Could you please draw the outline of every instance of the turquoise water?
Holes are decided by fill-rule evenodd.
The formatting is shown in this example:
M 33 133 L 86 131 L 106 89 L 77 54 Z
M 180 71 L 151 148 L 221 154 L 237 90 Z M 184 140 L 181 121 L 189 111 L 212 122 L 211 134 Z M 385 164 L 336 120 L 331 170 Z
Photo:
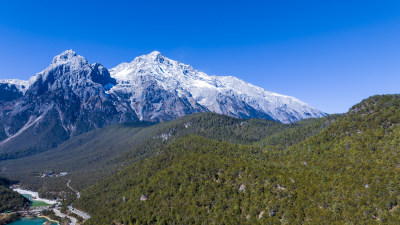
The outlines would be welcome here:
M 24 197 L 30 199 L 28 200 L 32 200 L 32 196 L 29 194 L 22 194 Z
M 23 218 L 9 224 L 7 225 L 41 225 L 48 220 L 44 218 Z M 52 221 L 51 225 L 57 225 L 57 223 L 53 223 Z
M 29 194 L 23 194 L 23 196 L 27 198 L 31 201 L 31 205 L 32 207 L 39 206 L 48 206 L 51 205 L 44 202 L 40 201 L 32 200 L 32 196 Z

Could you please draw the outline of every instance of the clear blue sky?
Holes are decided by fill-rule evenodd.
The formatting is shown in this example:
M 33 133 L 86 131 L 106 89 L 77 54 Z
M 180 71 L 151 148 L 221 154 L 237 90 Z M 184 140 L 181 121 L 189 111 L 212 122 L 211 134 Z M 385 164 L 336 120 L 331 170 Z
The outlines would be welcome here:
M 349 0 L 321 1 L 250 1 L 207 1 L 176 1 L 172 0 L 158 1 L 149 0 L 133 1 L 0 1 L 0 79 L 9 78 L 27 79 L 48 66 L 54 56 L 67 49 L 73 49 L 79 54 L 84 56 L 91 62 L 100 62 L 110 69 L 123 61 L 130 61 L 136 56 L 158 50 L 168 57 L 188 64 L 211 75 L 233 75 L 271 91 L 296 97 L 328 113 L 344 112 L 355 103 L 374 94 L 399 93 L 400 87 L 400 1 L 353 1 Z

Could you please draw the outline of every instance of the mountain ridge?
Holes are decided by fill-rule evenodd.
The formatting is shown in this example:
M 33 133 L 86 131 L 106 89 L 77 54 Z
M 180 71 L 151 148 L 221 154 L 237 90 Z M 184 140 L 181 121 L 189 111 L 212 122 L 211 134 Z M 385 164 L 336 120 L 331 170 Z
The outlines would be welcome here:
M 117 93 L 138 77 L 137 73 L 142 73 L 145 75 L 161 75 L 152 70 L 147 74 L 142 70 L 143 64 L 147 65 L 158 66 L 164 63 L 168 66 L 181 67 L 182 71 L 176 70 L 177 74 L 171 74 L 171 71 L 165 72 L 161 78 L 156 79 L 159 84 L 161 79 L 166 80 L 166 76 L 172 77 L 181 75 L 181 72 L 188 77 L 194 77 L 197 79 L 190 81 L 192 85 L 200 88 L 190 91 L 188 100 L 194 100 L 189 98 L 195 96 L 198 101 L 198 105 L 188 101 L 193 108 L 197 108 L 203 110 L 207 110 L 221 114 L 228 115 L 240 118 L 262 118 L 273 119 L 285 123 L 295 122 L 302 119 L 325 116 L 326 114 L 308 105 L 296 98 L 268 91 L 264 89 L 239 79 L 233 76 L 224 76 L 208 75 L 195 69 L 191 66 L 170 59 L 164 56 L 158 51 L 154 51 L 146 55 L 139 56 L 129 63 L 124 62 L 108 70 L 112 78 L 114 78 L 115 82 L 104 83 L 107 93 L 114 89 Z M 212 96 L 201 97 L 198 89 L 206 87 L 213 88 L 214 85 L 217 89 L 224 85 L 228 94 L 242 95 L 251 92 L 252 96 L 247 95 L 242 98 L 254 97 L 254 96 L 267 98 L 270 104 L 275 105 L 272 107 L 277 107 L 276 102 L 285 101 L 280 107 L 290 108 L 290 104 L 294 104 L 305 111 L 310 109 L 311 113 L 293 112 L 294 115 L 285 115 L 278 118 L 277 116 L 271 116 L 272 112 L 267 110 L 264 105 L 259 105 L 258 112 L 261 107 L 264 112 L 259 112 L 253 116 L 249 112 L 241 114 L 232 112 L 234 110 L 224 111 L 221 107 L 221 103 L 217 104 L 218 99 L 214 99 L 210 100 Z M 5 83 L 16 84 L 18 80 L 18 85 L 25 85 L 25 91 L 43 75 L 47 71 L 61 64 L 71 62 L 72 68 L 77 68 L 89 64 L 87 60 L 71 49 L 64 52 L 54 57 L 49 67 L 34 76 L 28 81 L 13 79 L 0 80 L 0 83 Z M 184 90 L 177 90 L 181 96 L 190 89 L 186 86 L 182 88 Z M 169 88 L 177 88 L 170 83 L 162 83 L 163 86 L 168 85 Z M 173 80 L 178 84 L 182 83 L 182 78 Z M 282 113 L 284 109 L 276 109 L 276 113 Z M 91 65 L 97 65 L 105 69 L 99 62 Z M 136 71 L 132 71 L 136 67 L 141 67 Z M 225 98 L 230 97 L 225 93 L 223 94 Z M 283 118 L 284 116 L 288 117 L 292 116 L 292 118 Z M 234 88 L 234 86 L 240 86 L 240 88 Z M 204 91 L 200 94 L 205 94 Z
M 41 152 L 54 147 L 73 136 L 112 124 L 140 121 L 147 121 L 158 122 L 172 120 L 188 114 L 210 111 L 238 118 L 257 118 L 273 120 L 285 123 L 289 123 L 308 118 L 325 116 L 326 114 L 306 104 L 295 98 L 267 91 L 234 77 L 210 76 L 187 65 L 167 58 L 157 51 L 137 57 L 130 63 L 123 63 L 109 70 L 99 63 L 92 64 L 72 50 L 67 50 L 54 57 L 49 66 L 34 76 L 29 81 L 11 80 L 4 80 L 0 87 L 0 91 L 6 93 L 4 99 L 0 99 L 0 159 L 22 157 L 31 152 Z
M 295 98 L 268 91 L 232 76 L 210 76 L 202 72 L 195 69 L 191 66 L 170 59 L 164 56 L 159 51 L 154 51 L 147 55 L 139 56 L 129 63 L 122 63 L 111 69 L 110 72 L 111 76 L 117 80 L 118 84 L 110 90 L 117 92 L 128 92 L 138 88 L 137 82 L 143 84 L 149 76 L 156 81 L 158 85 L 168 90 L 175 90 L 179 96 L 183 96 L 189 100 L 195 101 L 200 105 L 210 111 L 239 118 L 260 118 L 271 119 L 286 123 L 294 122 L 302 119 L 325 116 L 326 114 L 306 104 Z

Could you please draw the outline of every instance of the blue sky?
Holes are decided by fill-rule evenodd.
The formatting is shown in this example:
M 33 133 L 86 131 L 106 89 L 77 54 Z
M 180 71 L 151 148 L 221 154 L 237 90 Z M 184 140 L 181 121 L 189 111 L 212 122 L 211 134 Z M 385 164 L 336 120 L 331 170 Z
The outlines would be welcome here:
M 0 79 L 11 78 L 26 79 L 47 67 L 53 57 L 67 49 L 73 49 L 79 54 L 84 56 L 91 62 L 100 62 L 110 69 L 123 61 L 131 61 L 134 57 L 157 50 L 167 57 L 186 63 L 211 75 L 233 75 L 268 90 L 296 97 L 323 111 L 330 113 L 339 113 L 347 111 L 350 107 L 365 98 L 375 94 L 400 93 L 400 1 L 343 1 L 339 0 L 333 1 L 215 1 L 155 1 L 151 0 L 131 1 L 56 1 L 0 1 Z

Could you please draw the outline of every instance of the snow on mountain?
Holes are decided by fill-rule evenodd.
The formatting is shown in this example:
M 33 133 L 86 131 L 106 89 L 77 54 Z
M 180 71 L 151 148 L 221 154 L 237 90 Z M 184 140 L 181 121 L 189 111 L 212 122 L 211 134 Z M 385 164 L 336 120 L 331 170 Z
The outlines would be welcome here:
M 47 68 L 30 79 L 28 89 L 24 95 L 16 95 L 0 87 L 0 94 L 4 92 L 10 97 L 4 99 L 0 95 L 0 152 L 5 152 L 17 143 L 21 148 L 34 144 L 37 151 L 53 147 L 72 136 L 111 124 L 134 121 L 138 120 L 134 112 L 122 104 L 114 104 L 114 98 L 106 93 L 107 87 L 116 84 L 115 79 L 111 78 L 107 69 L 98 63 L 90 64 L 84 57 L 77 55 L 73 50 L 68 50 L 55 57 Z
M 147 55 L 136 57 L 131 63 L 123 63 L 112 69 L 108 70 L 99 63 L 91 64 L 83 57 L 71 50 L 67 50 L 59 55 L 55 56 L 48 67 L 34 76 L 29 81 L 13 80 L 0 80 L 0 157 L 13 158 L 31 154 L 25 149 L 30 149 L 37 153 L 53 148 L 73 136 L 101 127 L 117 123 L 144 121 L 161 121 L 172 120 L 182 116 L 198 112 L 210 111 L 240 118 L 258 118 L 273 119 L 284 123 L 288 123 L 311 117 L 321 117 L 325 114 L 295 98 L 270 92 L 234 77 L 226 76 L 210 76 L 189 66 L 162 56 L 160 52 L 155 51 Z
M 72 89 L 76 95 L 77 94 L 83 97 L 88 94 L 93 95 L 104 95 L 104 91 L 102 87 L 107 85 L 110 83 L 115 85 L 115 80 L 110 77 L 107 69 L 100 64 L 99 63 L 91 64 L 83 57 L 77 54 L 72 50 L 68 50 L 54 57 L 51 63 L 47 68 L 30 79 L 31 87 L 29 91 L 39 92 L 42 93 L 59 89 L 66 89 L 64 90 Z M 90 94 L 86 92 L 90 90 Z M 95 86 L 98 88 L 91 88 Z
M 25 93 L 27 89 L 28 89 L 30 85 L 29 81 L 22 80 L 16 79 L 2 79 L 1 81 L 0 79 L 0 84 L 8 84 L 8 86 L 10 86 L 14 85 L 20 92 Z
M 184 104 L 187 108 L 187 112 L 181 112 L 180 114 L 190 113 L 190 107 L 196 111 L 210 111 L 231 116 L 242 118 L 252 118 L 250 117 L 273 119 L 285 123 L 295 122 L 302 119 L 325 116 L 326 114 L 293 97 L 282 95 L 272 92 L 270 92 L 232 76 L 211 76 L 199 71 L 188 65 L 166 58 L 159 51 L 155 51 L 149 54 L 137 57 L 130 63 L 123 63 L 109 70 L 112 77 L 116 79 L 118 83 L 108 91 L 126 99 L 141 119 L 150 119 L 155 118 L 154 112 L 144 110 L 140 104 L 140 100 L 143 100 L 143 96 L 151 95 L 152 90 L 161 91 L 167 93 L 175 99 L 183 99 Z M 158 111 L 163 109 L 162 101 L 169 101 L 168 97 L 154 103 L 152 108 Z M 172 110 L 169 108 L 164 108 L 164 110 Z

